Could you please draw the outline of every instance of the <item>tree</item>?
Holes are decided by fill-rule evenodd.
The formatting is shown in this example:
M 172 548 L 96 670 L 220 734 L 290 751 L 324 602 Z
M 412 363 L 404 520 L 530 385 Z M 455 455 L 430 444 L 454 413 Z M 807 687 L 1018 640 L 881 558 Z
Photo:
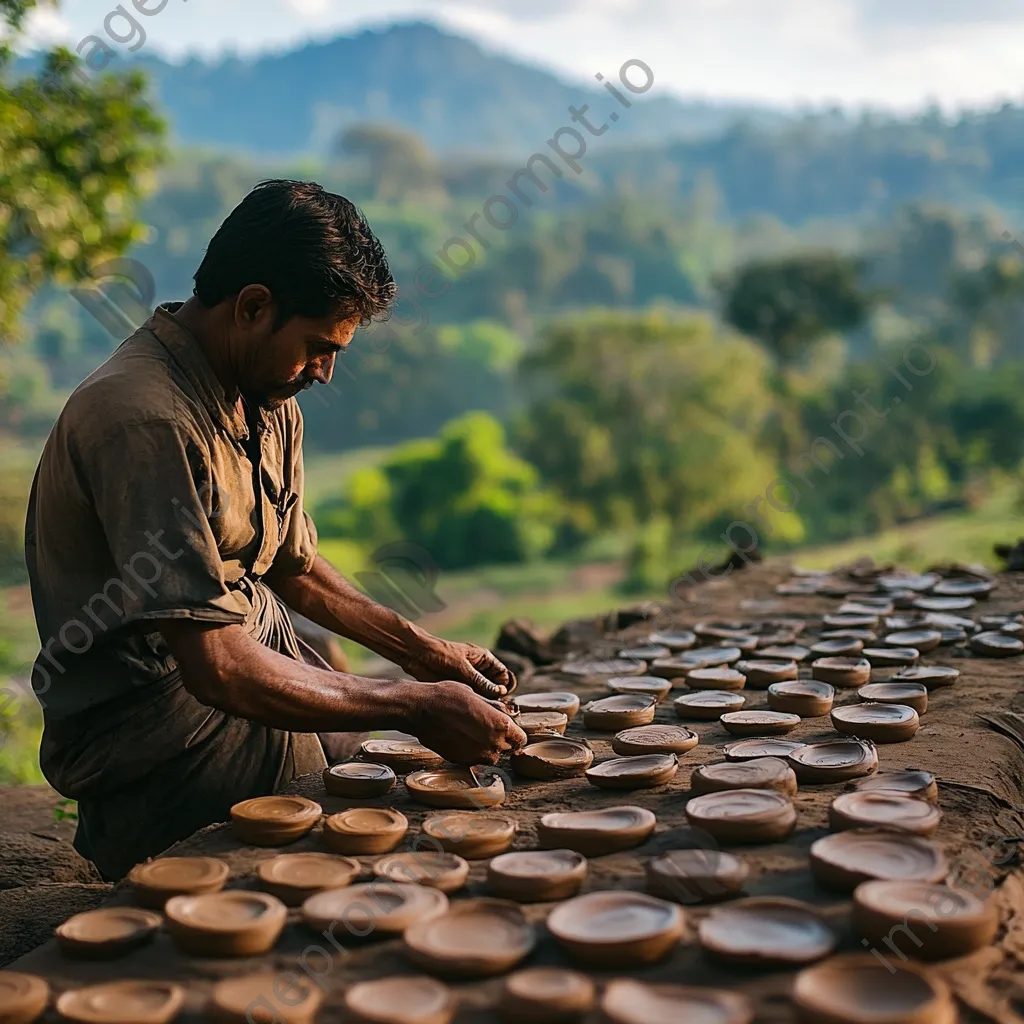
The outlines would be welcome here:
M 393 126 L 369 124 L 352 127 L 342 134 L 337 143 L 338 152 L 343 155 L 364 161 L 374 197 L 383 201 L 399 201 L 419 193 L 444 193 L 440 164 L 424 143 L 414 134 Z

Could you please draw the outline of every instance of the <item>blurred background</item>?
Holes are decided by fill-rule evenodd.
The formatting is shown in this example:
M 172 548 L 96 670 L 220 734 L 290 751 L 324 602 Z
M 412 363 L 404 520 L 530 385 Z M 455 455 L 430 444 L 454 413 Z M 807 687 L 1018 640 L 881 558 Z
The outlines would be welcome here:
M 0 593 L 0 686 L 23 683 L 37 646 L 21 551 L 24 509 L 35 461 L 66 396 L 161 301 L 186 298 L 207 240 L 250 188 L 264 177 L 310 177 L 358 202 L 385 243 L 406 302 L 391 322 L 360 333 L 328 388 L 304 394 L 308 499 L 326 556 L 380 598 L 380 551 L 404 541 L 437 567 L 436 598 L 401 607 L 436 633 L 489 645 L 504 619 L 524 615 L 544 628 L 630 600 L 656 598 L 707 549 L 728 554 L 721 535 L 737 519 L 754 525 L 765 555 L 791 553 L 812 567 L 864 552 L 918 566 L 953 558 L 995 564 L 992 543 L 1018 539 L 1024 427 L 1024 69 L 1024 11 L 1007 0 L 944 2 L 697 0 L 385 0 L 370 20 L 349 0 L 155 0 L 70 0 L 60 6 L 0 0 Z M 0 782 L 37 780 L 38 716 L 28 703 L 0 705 Z M 483 246 L 464 228 L 536 153 L 545 153 L 507 231 L 479 222 Z M 547 144 L 585 103 L 596 127 L 576 173 Z M 644 95 L 627 94 L 618 71 L 629 60 L 647 64 L 655 83 Z M 470 242 L 473 265 L 457 270 L 438 255 L 453 236 Z M 440 298 L 416 293 L 416 270 L 433 263 L 426 287 Z M 345 645 L 357 668 L 367 652 Z M 595 77 L 627 96 L 627 109 Z

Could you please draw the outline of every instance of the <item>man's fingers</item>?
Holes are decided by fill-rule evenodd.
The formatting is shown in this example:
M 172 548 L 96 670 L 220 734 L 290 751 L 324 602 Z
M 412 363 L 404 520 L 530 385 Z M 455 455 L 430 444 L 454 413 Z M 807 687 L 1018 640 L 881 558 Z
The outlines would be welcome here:
M 490 680 L 475 668 L 469 665 L 467 683 L 479 694 L 490 699 L 497 699 L 506 694 L 506 688 Z
M 510 670 L 488 650 L 478 647 L 471 660 L 477 670 L 491 680 L 507 688 L 510 683 Z

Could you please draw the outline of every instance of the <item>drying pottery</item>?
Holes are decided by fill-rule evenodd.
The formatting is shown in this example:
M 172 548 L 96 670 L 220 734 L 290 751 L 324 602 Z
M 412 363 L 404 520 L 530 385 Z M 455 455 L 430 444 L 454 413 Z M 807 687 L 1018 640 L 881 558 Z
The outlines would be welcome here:
M 389 977 L 356 983 L 345 991 L 344 1000 L 349 1020 L 355 1024 L 450 1024 L 457 1008 L 457 1001 L 446 985 L 430 977 L 412 975 Z
M 166 857 L 149 861 L 134 867 L 127 877 L 133 888 L 136 901 L 142 906 L 154 909 L 162 909 L 168 898 L 176 895 L 197 894 L 220 891 L 227 882 L 230 872 L 228 864 L 216 858 L 208 857 Z
M 937 829 L 943 814 L 938 807 L 928 801 L 897 793 L 881 791 L 867 792 L 853 792 L 839 794 L 831 804 L 829 818 L 832 831 L 871 827 L 891 829 L 921 836 L 931 836 Z
M 769 711 L 752 711 L 725 712 L 720 719 L 722 726 L 731 734 L 737 736 L 767 736 L 784 735 L 790 732 L 800 724 L 801 720 L 798 715 Z
M 686 686 L 692 690 L 734 691 L 744 689 L 746 682 L 746 676 L 736 668 L 724 667 L 715 668 L 695 668 L 686 675 Z
M 856 934 L 874 944 L 881 944 L 909 928 L 913 936 L 906 935 L 911 944 L 904 950 L 918 959 L 933 961 L 965 956 L 991 944 L 998 930 L 999 914 L 991 899 L 984 901 L 966 892 L 943 885 L 897 881 L 870 881 L 858 886 L 854 893 L 852 922 Z
M 722 762 L 701 766 L 692 773 L 690 782 L 691 790 L 695 795 L 738 789 L 771 789 L 789 796 L 795 795 L 798 789 L 796 775 L 790 766 L 780 758 L 768 757 L 748 760 L 741 762 Z
M 542 712 L 558 712 L 566 715 L 567 719 L 571 721 L 579 711 L 580 705 L 579 697 L 572 692 L 554 691 L 519 695 L 517 699 L 517 703 L 522 714 Z
M 894 647 L 892 648 L 867 648 L 862 652 L 865 659 L 874 667 L 898 667 L 914 665 L 919 659 L 920 653 L 916 648 L 902 647 Z
M 859 792 L 893 792 L 925 800 L 934 803 L 938 803 L 938 787 L 934 776 L 928 772 L 917 770 L 883 772 L 849 783 L 847 788 Z
M 301 917 L 305 925 L 320 933 L 340 921 L 351 935 L 360 938 L 398 935 L 417 922 L 437 916 L 447 911 L 449 905 L 447 896 L 438 889 L 422 885 L 374 879 L 374 881 L 316 893 L 305 901 L 301 909 Z
M 445 759 L 413 738 L 407 739 L 368 739 L 361 744 L 360 752 L 369 761 L 387 766 L 397 773 L 401 773 L 441 766 Z
M 320 805 L 311 800 L 296 796 L 265 796 L 246 800 L 236 804 L 231 809 L 232 829 L 236 837 L 243 842 L 254 845 L 267 846 L 284 845 L 298 840 L 310 832 L 323 813 Z
M 798 675 L 798 667 L 795 661 L 760 659 L 753 659 L 737 662 L 736 669 L 746 677 L 747 688 L 766 689 L 773 683 L 796 679 Z
M 958 579 L 945 579 L 936 584 L 931 593 L 937 596 L 956 597 L 963 597 L 968 596 L 984 598 L 994 590 L 997 584 L 994 580 L 971 579 L 962 578 Z
M 769 897 L 742 899 L 714 909 L 699 924 L 699 940 L 703 949 L 716 958 L 744 966 L 785 968 L 810 963 L 829 955 L 836 946 L 837 938 L 822 918 L 807 904 L 794 900 Z
M 857 829 L 830 834 L 814 842 L 810 849 L 810 863 L 813 874 L 822 885 L 849 892 L 863 881 L 878 880 L 938 882 L 944 878 L 947 870 L 946 860 L 940 848 L 929 840 L 892 830 L 876 829 Z
M 754 1006 L 744 995 L 719 990 L 671 984 L 651 984 L 625 979 L 612 981 L 606 988 L 601 1003 L 602 1015 L 601 1024 L 678 1024 L 683 1021 L 698 1024 L 750 1024 L 754 1019 Z
M 908 590 L 917 593 L 927 593 L 942 579 L 935 573 L 920 574 L 883 575 L 879 577 L 877 581 L 885 590 Z
M 275 896 L 290 907 L 300 906 L 308 897 L 319 891 L 347 886 L 361 873 L 362 869 L 358 861 L 346 857 L 314 852 L 282 855 L 260 863 L 256 872 L 263 889 Z
M 990 613 L 988 614 L 982 614 L 977 617 L 977 624 L 984 630 L 998 630 L 1005 625 L 1010 623 L 1019 624 L 1019 619 L 1006 613 Z
M 807 744 L 800 741 L 788 740 L 776 738 L 754 738 L 739 741 L 725 745 L 723 753 L 727 761 L 734 762 L 740 762 L 767 757 L 786 758 L 791 753 Z
M 920 727 L 920 715 L 912 708 L 902 704 L 863 703 L 836 708 L 831 713 L 831 720 L 837 732 L 880 743 L 903 742 L 913 737 Z
M 922 654 L 929 652 L 940 645 L 942 641 L 941 631 L 925 629 L 916 630 L 912 629 L 890 633 L 884 639 L 884 644 L 889 647 L 900 648 L 910 648 L 915 649 Z
M 592 1008 L 595 997 L 594 983 L 583 974 L 562 968 L 541 966 L 523 969 L 506 978 L 499 1008 L 501 1019 L 512 1024 L 567 1024 L 578 1021 Z
M 828 630 L 820 634 L 820 641 L 833 640 L 858 640 L 865 644 L 871 643 L 876 641 L 878 637 L 875 631 L 867 629 L 837 629 L 833 630 Z
M 251 956 L 268 952 L 272 948 L 286 923 L 287 909 L 284 903 L 268 893 L 240 890 L 232 890 L 212 894 L 175 896 L 165 905 L 168 932 L 180 950 L 191 955 L 218 957 Z
M 800 783 L 817 784 L 827 784 L 872 775 L 878 768 L 877 752 L 873 742 L 862 739 L 846 739 L 826 741 L 805 745 L 787 755 L 787 761 L 794 770 Z
M 205 1019 L 216 1024 L 249 1024 L 253 1021 L 286 1024 L 311 1024 L 325 999 L 322 989 L 310 979 L 293 974 L 276 974 L 267 972 L 224 979 L 214 986 L 205 1013 Z
M 625 730 L 616 734 L 612 741 L 612 749 L 616 754 L 626 757 L 639 756 L 647 754 L 672 754 L 683 755 L 698 745 L 699 739 L 696 733 L 681 725 L 661 725 L 653 724 Z
M 584 774 L 593 787 L 618 790 L 631 790 L 656 787 L 668 783 L 676 774 L 678 767 L 678 757 L 673 754 L 649 754 L 638 756 L 630 756 L 614 758 L 591 767 Z
M 838 614 L 866 614 L 887 615 L 893 612 L 893 603 L 890 596 L 877 597 L 869 596 L 861 596 L 856 600 L 843 603 L 838 610 Z
M 682 679 L 686 677 L 693 671 L 703 667 L 703 661 L 699 658 L 691 658 L 688 653 L 679 654 L 666 658 L 656 659 L 648 664 L 648 672 L 650 676 L 672 680 Z
M 893 970 L 874 956 L 866 953 L 837 957 L 803 971 L 797 976 L 793 988 L 793 998 L 797 1005 L 801 1024 L 942 1024 L 956 1024 L 960 1016 L 945 983 L 928 975 L 911 961 L 899 963 L 899 969 Z
M 529 738 L 537 736 L 554 734 L 563 735 L 568 725 L 568 718 L 563 712 L 547 711 L 522 713 L 516 721 L 519 726 Z
M 515 774 L 524 778 L 542 780 L 563 779 L 582 775 L 592 765 L 594 754 L 590 747 L 580 741 L 558 737 L 538 740 L 511 754 L 510 765 Z
M 809 648 L 794 644 L 773 644 L 760 649 L 759 653 L 762 657 L 777 660 L 794 661 L 801 664 L 810 654 Z
M 998 632 L 982 632 L 971 637 L 968 643 L 974 652 L 987 657 L 1011 657 L 1024 652 L 1024 640 Z
M 54 930 L 58 945 L 66 955 L 90 959 L 113 959 L 152 940 L 163 919 L 154 912 L 133 907 L 106 907 L 74 915 Z
M 456 811 L 433 815 L 425 819 L 422 827 L 424 834 L 437 841 L 443 850 L 460 856 L 467 860 L 477 860 L 495 856 L 506 851 L 513 841 L 516 830 L 516 820 L 507 816 L 480 812 Z
M 486 977 L 507 972 L 532 952 L 536 942 L 536 932 L 517 905 L 508 901 L 491 899 L 472 899 L 454 904 L 446 913 L 419 921 L 405 931 L 404 938 L 407 954 L 412 961 L 429 972 L 447 977 L 462 978 Z
M 913 607 L 920 610 L 943 613 L 947 612 L 966 611 L 976 604 L 975 598 L 970 596 L 959 597 L 945 596 L 937 596 L 935 597 L 921 597 L 914 600 Z
M 773 790 L 757 789 L 741 789 L 710 793 L 690 799 L 685 808 L 686 817 L 691 826 L 704 829 L 719 842 L 757 844 L 777 841 L 786 837 L 794 831 L 797 821 L 796 811 L 788 797 Z
M 837 613 L 823 615 L 823 624 L 833 629 L 840 630 L 869 629 L 877 624 L 880 617 L 878 612 L 871 611 L 864 613 Z
M 852 657 L 859 655 L 865 646 L 861 640 L 852 638 L 839 638 L 819 641 L 811 646 L 810 651 L 817 659 L 825 658 Z
M 741 891 L 749 875 L 749 867 L 733 855 L 722 851 L 697 848 L 670 851 L 649 861 L 646 866 L 647 891 L 653 895 L 685 904 L 718 901 Z
M 665 697 L 672 689 L 671 680 L 656 676 L 637 676 L 635 677 L 614 677 L 606 681 L 606 687 L 614 693 L 623 694 L 639 694 L 653 697 L 657 702 Z
M 796 680 L 774 683 L 769 686 L 767 698 L 769 706 L 773 711 L 788 714 L 794 714 L 802 718 L 816 718 L 828 715 L 832 708 L 836 691 L 831 684 L 810 678 L 809 680 Z
M 323 781 L 326 792 L 331 795 L 351 799 L 373 798 L 387 794 L 394 788 L 396 781 L 395 772 L 387 765 L 353 761 L 335 765 L 324 770 Z
M 4 1024 L 34 1024 L 42 1015 L 49 1001 L 50 990 L 46 980 L 32 975 L 5 970 L 0 972 L 0 1021 Z
M 697 643 L 697 637 L 694 632 L 687 630 L 671 630 L 653 633 L 648 638 L 648 643 L 667 647 L 674 652 L 689 650 Z
M 575 677 L 592 678 L 619 676 L 642 675 L 647 671 L 647 663 L 639 660 L 620 658 L 580 658 L 562 662 L 558 670 L 563 674 Z
M 588 857 L 599 856 L 632 848 L 643 844 L 653 832 L 656 822 L 655 815 L 647 809 L 634 806 L 616 806 L 597 810 L 554 812 L 542 815 L 537 827 L 538 842 L 542 849 L 569 849 Z
M 383 854 L 392 851 L 405 835 L 408 829 L 408 821 L 403 814 L 390 808 L 351 808 L 325 818 L 323 829 L 323 839 L 326 846 L 334 852 L 347 855 Z
M 835 687 L 850 688 L 863 685 L 871 679 L 871 663 L 862 657 L 823 657 L 812 662 L 811 670 L 813 679 L 830 684 Z
M 465 884 L 469 871 L 469 864 L 465 859 L 454 854 L 440 851 L 416 851 L 390 854 L 376 861 L 371 868 L 375 876 L 390 881 L 424 885 L 449 893 L 457 890 Z
M 590 702 L 582 709 L 585 728 L 601 731 L 616 731 L 635 726 L 649 724 L 654 718 L 657 700 L 650 696 L 642 694 L 619 694 Z
M 691 661 L 694 667 L 715 667 L 733 664 L 742 658 L 744 651 L 735 641 L 732 645 L 695 648 L 684 653 L 680 658 Z M 745 645 L 749 652 L 756 648 L 756 638 L 749 638 L 749 643 Z
M 176 1018 L 184 1004 L 185 992 L 181 986 L 163 981 L 117 981 L 64 992 L 56 1001 L 56 1009 L 62 1019 L 80 1024 L 166 1024 Z
M 499 897 L 525 902 L 545 902 L 565 899 L 577 894 L 587 874 L 588 866 L 585 856 L 570 850 L 539 850 L 507 853 L 493 859 L 488 865 L 487 878 L 490 887 Z
M 501 776 L 490 772 L 486 769 L 446 768 L 419 771 L 408 775 L 405 780 L 406 789 L 412 799 L 428 806 L 455 809 L 468 809 L 496 807 L 505 801 L 505 789 Z
M 746 699 L 741 693 L 716 690 L 699 690 L 694 692 L 685 693 L 673 700 L 673 707 L 677 716 L 682 719 L 699 720 L 718 720 L 724 713 L 737 711 L 745 705 Z
M 621 649 L 618 653 L 618 657 L 628 660 L 649 662 L 659 658 L 669 657 L 672 653 L 669 647 L 659 644 L 649 643 Z
M 889 682 L 868 684 L 858 689 L 858 695 L 863 701 L 871 703 L 898 704 L 913 708 L 920 715 L 926 714 L 928 703 L 928 689 L 921 684 L 910 682 L 893 681 Z
M 694 631 L 698 636 L 718 640 L 730 640 L 734 638 L 749 635 L 752 631 L 751 624 L 737 620 L 721 621 L 703 620 L 695 624 Z

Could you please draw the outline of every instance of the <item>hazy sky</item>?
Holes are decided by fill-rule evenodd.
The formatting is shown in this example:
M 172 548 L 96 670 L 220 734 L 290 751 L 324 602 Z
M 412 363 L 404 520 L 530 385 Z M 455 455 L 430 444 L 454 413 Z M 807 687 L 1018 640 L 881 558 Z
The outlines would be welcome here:
M 146 20 L 147 48 L 179 56 L 191 51 L 209 53 L 232 48 L 242 53 L 277 48 L 307 38 L 328 36 L 394 18 L 428 18 L 470 35 L 486 45 L 544 65 L 574 79 L 589 78 L 598 71 L 618 68 L 626 58 L 641 58 L 653 67 L 659 88 L 682 95 L 752 99 L 772 102 L 917 107 L 933 99 L 950 108 L 1024 96 L 1024 4 L 1017 0 L 371 0 L 168 0 L 165 9 Z M 35 20 L 40 38 L 58 36 L 74 43 L 100 27 L 121 0 L 63 0 L 58 14 L 46 13 Z M 153 10 L 161 0 L 137 0 Z

